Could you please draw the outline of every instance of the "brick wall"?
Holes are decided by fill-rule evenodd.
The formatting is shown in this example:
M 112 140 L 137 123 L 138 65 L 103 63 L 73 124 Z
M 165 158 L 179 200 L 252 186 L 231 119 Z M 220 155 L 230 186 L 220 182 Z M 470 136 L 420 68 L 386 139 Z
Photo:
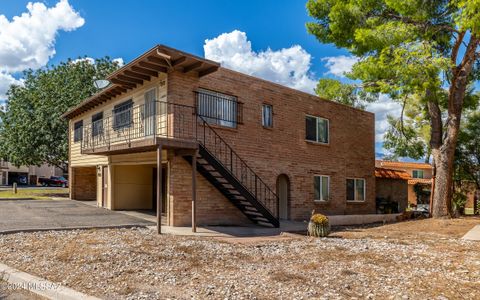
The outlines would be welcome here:
M 168 101 L 181 104 L 194 105 L 195 101 L 194 91 L 198 88 L 204 88 L 236 96 L 243 105 L 243 122 L 235 129 L 218 128 L 218 132 L 274 191 L 279 174 L 286 174 L 290 180 L 290 215 L 292 219 L 301 220 L 308 218 L 312 210 L 328 214 L 359 214 L 375 212 L 374 144 L 374 115 L 369 113 L 336 103 L 256 78 L 221 68 L 216 72 L 198 79 L 193 73 L 185 74 L 178 72 L 168 73 Z M 330 145 L 317 144 L 305 141 L 305 114 L 327 118 L 330 122 Z M 366 201 L 359 203 L 346 203 L 346 181 L 348 177 L 366 178 Z M 331 176 L 330 199 L 327 203 L 314 203 L 313 175 L 327 175 Z M 273 129 L 263 129 L 261 122 L 261 110 L 264 103 L 273 105 Z
M 75 200 L 96 200 L 96 196 L 97 192 L 96 187 L 97 183 L 96 174 L 96 167 L 76 167 L 71 169 L 71 179 L 70 183 L 71 187 L 71 198 Z
M 197 172 L 197 225 L 242 225 L 251 223 L 240 211 L 200 174 Z M 171 157 L 170 163 L 169 178 L 170 205 L 169 224 L 173 226 L 191 226 L 192 206 L 192 167 L 183 157 L 179 156 Z

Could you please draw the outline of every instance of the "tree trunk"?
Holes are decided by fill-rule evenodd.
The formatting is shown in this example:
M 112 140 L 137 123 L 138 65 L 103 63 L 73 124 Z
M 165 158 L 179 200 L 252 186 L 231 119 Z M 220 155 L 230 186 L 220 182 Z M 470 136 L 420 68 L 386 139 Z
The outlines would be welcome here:
M 442 136 L 442 124 L 440 110 L 437 103 L 429 103 L 429 111 L 431 118 L 432 131 L 431 140 L 432 153 L 434 164 L 434 175 L 435 181 L 433 193 L 433 198 L 432 217 L 437 218 L 441 218 L 451 216 L 452 186 L 455 150 L 459 132 L 463 103 L 468 82 L 468 76 L 470 75 L 475 59 L 475 53 L 478 45 L 478 41 L 475 37 L 471 37 L 461 63 L 452 69 L 452 81 L 449 89 L 448 110 L 448 116 L 446 122 L 446 126 L 445 137 Z

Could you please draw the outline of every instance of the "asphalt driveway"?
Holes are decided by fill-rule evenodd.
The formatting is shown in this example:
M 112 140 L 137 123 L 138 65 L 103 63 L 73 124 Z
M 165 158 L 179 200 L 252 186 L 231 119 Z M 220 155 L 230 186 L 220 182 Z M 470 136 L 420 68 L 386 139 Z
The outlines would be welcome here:
M 0 233 L 8 233 L 26 231 L 54 230 L 69 229 L 107 228 L 122 227 L 151 226 L 156 224 L 145 220 L 113 211 L 95 207 L 71 200 L 0 200 Z

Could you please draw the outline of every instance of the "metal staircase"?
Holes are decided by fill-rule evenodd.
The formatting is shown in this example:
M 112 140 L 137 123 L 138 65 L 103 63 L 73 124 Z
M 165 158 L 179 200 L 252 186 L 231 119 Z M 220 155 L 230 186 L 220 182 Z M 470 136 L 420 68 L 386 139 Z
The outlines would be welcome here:
M 227 144 L 203 118 L 199 116 L 200 122 L 203 126 L 199 126 L 196 136 L 199 143 L 199 150 L 197 160 L 197 170 L 228 199 L 246 216 L 253 222 L 259 225 L 274 227 L 279 227 L 278 212 L 278 197 L 261 179 L 232 148 L 229 144 Z M 190 156 L 183 157 L 191 163 L 193 158 Z

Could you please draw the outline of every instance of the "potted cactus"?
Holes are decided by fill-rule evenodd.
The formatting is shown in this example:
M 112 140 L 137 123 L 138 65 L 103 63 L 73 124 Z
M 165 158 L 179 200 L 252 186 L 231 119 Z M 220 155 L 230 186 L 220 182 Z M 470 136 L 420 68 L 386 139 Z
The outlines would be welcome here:
M 325 215 L 321 214 L 313 214 L 309 222 L 308 227 L 308 232 L 309 236 L 320 237 L 325 237 L 329 235 L 330 231 L 330 226 L 328 218 Z

